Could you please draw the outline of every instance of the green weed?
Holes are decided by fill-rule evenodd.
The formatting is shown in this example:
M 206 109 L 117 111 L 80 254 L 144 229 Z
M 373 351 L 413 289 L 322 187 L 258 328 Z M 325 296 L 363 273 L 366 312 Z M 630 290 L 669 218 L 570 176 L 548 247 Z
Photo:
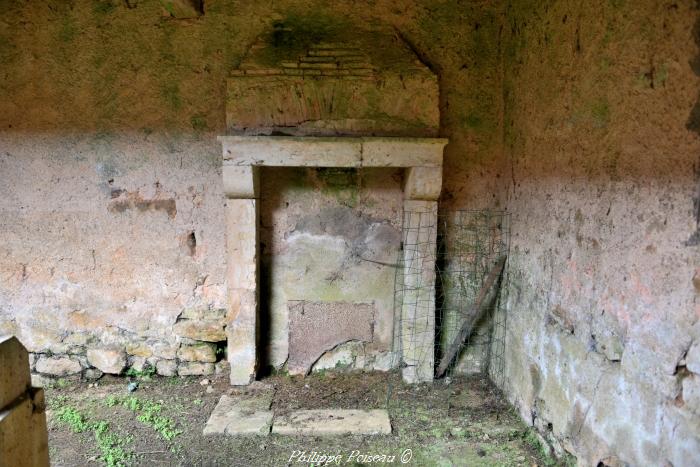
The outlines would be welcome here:
M 545 466 L 553 466 L 557 464 L 556 460 L 552 457 L 550 448 L 544 444 L 533 429 L 530 429 L 525 432 L 524 437 L 525 442 L 534 450 L 538 452 Z
M 142 423 L 149 425 L 165 439 L 169 441 L 178 435 L 183 431 L 175 429 L 175 424 L 172 419 L 165 417 L 160 414 L 162 408 L 160 404 L 157 404 L 150 401 L 144 401 L 143 405 L 142 412 L 137 418 Z
M 63 406 L 56 414 L 56 419 L 68 425 L 74 433 L 81 433 L 91 428 L 90 424 L 86 420 L 83 414 L 73 407 L 69 406 Z
M 105 402 L 109 406 L 113 406 L 121 403 L 122 406 L 133 412 L 138 413 L 137 420 L 144 424 L 151 426 L 163 438 L 169 441 L 183 432 L 175 428 L 175 422 L 171 419 L 162 415 L 162 405 L 148 400 L 141 400 L 133 396 L 120 400 L 114 396 L 110 396 Z
M 116 396 L 112 395 L 109 395 L 105 401 L 105 404 L 109 407 L 113 407 L 119 404 L 119 400 Z
M 101 453 L 100 457 L 107 466 L 112 467 L 121 467 L 126 465 L 133 457 L 133 453 L 125 449 L 125 446 L 133 441 L 133 436 L 120 437 L 114 433 L 110 432 L 108 423 L 104 421 L 100 421 L 93 425 L 96 440 Z
M 142 370 L 138 370 L 132 367 L 127 370 L 126 373 L 127 376 L 147 381 L 151 380 L 156 373 L 155 367 L 149 366 L 145 366 Z
M 133 457 L 133 453 L 124 447 L 133 441 L 132 436 L 121 437 L 111 431 L 108 422 L 104 421 L 89 422 L 86 416 L 73 407 L 65 406 L 58 410 L 56 417 L 57 420 L 68 425 L 73 432 L 80 433 L 87 431 L 93 431 L 97 445 L 100 451 L 100 459 L 109 467 L 125 467 Z

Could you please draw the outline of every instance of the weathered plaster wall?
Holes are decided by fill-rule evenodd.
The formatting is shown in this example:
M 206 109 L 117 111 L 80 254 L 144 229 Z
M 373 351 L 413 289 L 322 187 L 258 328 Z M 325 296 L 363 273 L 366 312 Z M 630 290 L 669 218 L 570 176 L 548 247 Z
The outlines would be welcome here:
M 225 308 L 223 205 L 220 166 L 221 148 L 214 136 L 225 133 L 226 79 L 255 39 L 277 21 L 292 17 L 322 24 L 332 18 L 393 27 L 440 76 L 441 132 L 452 140 L 446 151 L 445 201 L 457 206 L 469 199 L 475 207 L 503 201 L 497 194 L 500 148 L 499 11 L 487 1 L 465 6 L 458 2 L 406 1 L 338 2 L 286 1 L 274 3 L 207 0 L 203 17 L 174 20 L 158 1 L 77 0 L 4 3 L 0 29 L 0 231 L 0 330 L 18 333 L 36 357 L 35 371 L 59 376 L 84 371 L 96 364 L 108 371 L 118 371 L 125 365 L 142 366 L 148 358 L 162 374 L 214 372 L 215 346 L 221 339 L 221 310 Z M 206 318 L 205 330 L 192 329 L 192 322 Z
M 635 465 L 697 465 L 700 461 L 700 352 L 700 253 L 698 241 L 698 200 L 700 196 L 700 133 L 697 119 L 699 34 L 697 1 L 608 1 L 580 2 L 566 0 L 545 2 L 509 2 L 504 41 L 504 140 L 510 161 L 508 203 L 513 227 L 505 389 L 525 420 L 540 428 L 548 439 L 576 454 L 585 466 L 616 459 Z

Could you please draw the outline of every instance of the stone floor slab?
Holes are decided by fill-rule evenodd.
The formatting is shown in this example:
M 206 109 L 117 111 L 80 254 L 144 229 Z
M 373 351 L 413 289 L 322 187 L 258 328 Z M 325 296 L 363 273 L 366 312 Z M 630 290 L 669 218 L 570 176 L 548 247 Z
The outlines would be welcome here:
M 242 396 L 233 396 L 223 395 L 208 420 L 203 431 L 204 435 L 220 434 L 237 435 L 269 435 L 273 414 L 270 409 L 273 393 L 268 392 Z
M 326 410 L 300 410 L 274 419 L 272 434 L 291 435 L 334 435 L 355 434 L 374 435 L 391 433 L 391 425 L 388 412 L 382 409 L 366 410 L 339 410 L 330 409 Z

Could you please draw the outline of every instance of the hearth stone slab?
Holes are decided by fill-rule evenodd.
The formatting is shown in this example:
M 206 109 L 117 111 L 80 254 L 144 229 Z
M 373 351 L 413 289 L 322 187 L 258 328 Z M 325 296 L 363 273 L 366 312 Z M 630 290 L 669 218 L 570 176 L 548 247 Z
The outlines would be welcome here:
M 388 412 L 381 409 L 363 410 L 327 409 L 325 410 L 301 410 L 276 418 L 273 424 L 272 433 L 283 435 L 309 435 L 313 436 L 328 435 L 340 435 L 353 434 L 370 435 L 391 434 L 391 425 Z
M 258 435 L 265 436 L 269 434 L 274 412 L 270 410 L 273 394 L 273 390 L 249 395 L 233 396 L 223 395 L 208 420 L 203 431 L 204 435 L 222 434 L 233 435 Z

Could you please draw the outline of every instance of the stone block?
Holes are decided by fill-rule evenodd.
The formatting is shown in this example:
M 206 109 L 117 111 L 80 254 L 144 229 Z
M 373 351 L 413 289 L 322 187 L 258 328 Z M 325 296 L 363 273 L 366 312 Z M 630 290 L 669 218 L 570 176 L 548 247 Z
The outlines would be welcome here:
M 219 320 L 181 320 L 173 325 L 173 332 L 178 336 L 198 341 L 213 342 L 218 342 L 226 340 L 226 336 L 223 322 Z
M 298 167 L 359 167 L 361 159 L 361 140 L 357 138 L 318 137 L 316 138 L 290 137 L 222 136 L 218 138 L 223 144 L 224 160 L 229 161 L 235 165 L 289 166 Z M 320 71 L 308 69 L 307 73 L 313 71 L 320 75 Z
M 406 199 L 415 200 L 427 200 L 434 201 L 438 199 L 440 195 L 442 187 L 442 167 L 413 167 L 406 169 L 404 188 L 404 194 Z
M 688 351 L 686 357 L 686 366 L 688 370 L 696 374 L 700 374 L 700 341 L 695 341 L 691 346 Z
M 101 371 L 108 374 L 121 374 L 126 367 L 127 363 L 126 355 L 121 347 L 113 346 L 108 347 L 87 349 L 87 359 L 89 364 L 97 368 Z
M 226 197 L 238 199 L 253 199 L 258 197 L 259 183 L 259 168 L 251 165 L 243 166 L 233 165 L 229 163 L 224 163 L 222 170 L 223 176 L 223 186 Z
M 441 138 L 333 137 L 222 136 L 218 138 L 223 144 L 225 166 L 244 166 L 330 167 L 442 167 L 443 149 L 448 140 Z M 225 191 L 229 186 L 233 193 L 241 191 L 250 193 L 249 188 L 255 186 L 246 182 L 239 186 L 234 182 L 243 172 L 224 172 L 224 177 L 231 178 L 230 184 L 225 183 Z M 304 70 L 304 74 L 321 75 L 321 70 Z M 355 70 L 354 74 L 361 75 L 365 70 Z M 371 74 L 371 70 L 366 71 Z
M 231 384 L 238 385 L 248 384 L 254 379 L 257 362 L 256 358 L 257 314 L 258 303 L 257 292 L 258 257 L 257 252 L 257 206 L 255 200 L 240 200 L 228 199 L 226 213 L 227 233 L 227 277 L 230 321 L 226 326 L 228 358 L 231 368 Z
M 288 305 L 289 309 L 289 354 L 288 367 L 290 374 L 307 374 L 313 364 L 326 352 L 341 344 L 352 340 L 356 341 L 371 342 L 373 338 L 373 329 L 375 309 L 373 304 L 362 303 L 289 301 Z
M 382 409 L 366 410 L 348 410 L 331 409 L 327 410 L 303 410 L 295 411 L 275 419 L 272 430 L 272 434 L 289 435 L 319 436 L 328 435 L 368 435 L 391 434 L 391 425 L 388 412 Z
M 165 342 L 149 342 L 149 346 L 152 348 L 153 356 L 164 359 L 168 360 L 172 360 L 176 358 L 176 354 L 178 347 L 178 345 Z
M 41 388 L 48 387 L 52 385 L 55 379 L 42 375 L 38 374 L 31 374 L 31 383 L 32 387 L 36 387 Z
M 63 344 L 77 346 L 84 346 L 92 341 L 92 337 L 89 333 L 83 332 L 76 332 L 70 334 L 63 340 Z
M 682 384 L 682 389 L 683 399 L 688 409 L 696 415 L 700 416 L 700 375 L 692 374 L 683 379 Z
M 182 311 L 179 316 L 179 319 L 204 320 L 217 320 L 224 321 L 226 316 L 226 309 L 222 308 L 217 308 L 200 307 L 196 308 L 187 308 Z
M 37 372 L 53 376 L 60 377 L 80 373 L 82 368 L 79 362 L 71 358 L 65 357 L 40 357 L 37 361 L 35 368 Z
M 256 350 L 256 339 L 257 301 L 255 292 L 248 290 L 230 290 L 230 303 L 235 317 L 227 327 L 228 342 L 227 347 L 228 360 L 230 365 L 230 379 L 232 385 L 246 385 L 253 381 L 257 367 Z
M 49 351 L 56 353 L 61 353 L 65 350 L 65 346 L 61 343 L 63 336 L 57 329 L 51 329 L 41 326 L 27 326 L 18 328 L 18 337 L 29 352 L 42 353 Z
M 364 368 L 364 363 L 363 342 L 352 341 L 340 345 L 324 353 L 316 360 L 311 369 L 312 372 L 334 369 L 341 369 L 353 367 L 358 368 Z
M 362 151 L 362 167 L 442 167 L 443 149 L 447 143 L 447 139 L 437 138 L 363 138 Z
M 216 362 L 216 346 L 208 343 L 202 343 L 197 345 L 182 345 L 177 353 L 177 357 L 181 360 L 193 362 L 207 362 L 211 363 Z
M 101 370 L 94 368 L 90 368 L 85 370 L 84 375 L 85 379 L 88 380 L 97 380 L 101 378 L 104 374 Z
M 268 435 L 272 423 L 273 413 L 270 409 L 273 393 L 272 391 L 262 391 L 248 395 L 234 397 L 223 395 L 208 420 L 203 431 L 204 435 L 218 434 L 239 435 Z
M 132 356 L 128 358 L 128 365 L 130 369 L 132 369 L 136 371 L 142 371 L 146 368 L 147 364 L 147 359 L 143 357 Z
M 392 352 L 385 352 L 377 355 L 375 357 L 373 365 L 373 370 L 378 371 L 389 371 L 396 367 L 396 355 Z
M 151 357 L 153 354 L 151 347 L 144 342 L 133 342 L 129 343 L 126 343 L 125 348 L 127 354 L 138 357 L 147 358 Z
M 229 199 L 226 203 L 226 209 L 227 263 L 227 282 L 229 288 L 255 290 L 257 285 L 257 205 L 255 200 L 245 199 Z
M 28 352 L 16 337 L 9 336 L 5 336 L 0 339 L 0 410 L 1 410 L 25 392 L 31 383 L 29 360 Z
M 189 362 L 181 362 L 178 366 L 177 371 L 179 376 L 196 376 L 209 375 L 214 374 L 215 369 L 213 363 Z
M 156 363 L 156 370 L 157 374 L 162 376 L 169 377 L 176 376 L 178 368 L 177 362 L 174 360 L 161 360 Z
M 215 374 L 219 375 L 224 374 L 230 372 L 230 365 L 228 361 L 223 360 L 218 362 L 215 365 Z

